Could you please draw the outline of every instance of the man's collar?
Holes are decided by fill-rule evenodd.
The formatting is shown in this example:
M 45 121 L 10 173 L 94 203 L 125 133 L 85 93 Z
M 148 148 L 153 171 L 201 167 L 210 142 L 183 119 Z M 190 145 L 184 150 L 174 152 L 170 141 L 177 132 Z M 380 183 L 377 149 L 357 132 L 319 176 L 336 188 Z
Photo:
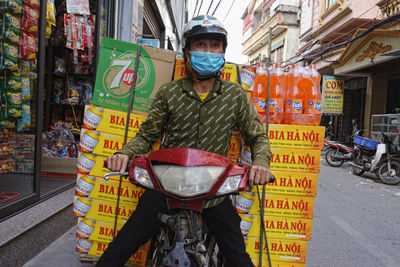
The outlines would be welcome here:
M 195 92 L 192 81 L 189 77 L 184 77 L 186 78 L 182 79 L 183 86 L 182 87 L 183 91 L 190 92 L 188 91 L 193 91 Z M 210 92 L 210 93 L 213 92 L 220 94 L 222 91 L 222 82 L 220 77 L 217 77 L 215 80 L 213 87 L 213 88 Z

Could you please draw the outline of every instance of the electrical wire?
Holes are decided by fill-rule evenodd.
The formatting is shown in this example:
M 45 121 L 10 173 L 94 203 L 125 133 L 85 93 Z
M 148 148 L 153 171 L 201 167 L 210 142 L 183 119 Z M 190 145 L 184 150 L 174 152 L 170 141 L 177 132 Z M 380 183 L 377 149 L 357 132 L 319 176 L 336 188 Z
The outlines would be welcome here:
M 379 22 L 365 31 L 358 35 L 353 37 L 348 40 L 332 46 L 328 47 L 321 51 L 317 53 L 310 55 L 304 57 L 304 59 L 309 60 L 311 60 L 320 56 L 332 50 L 341 46 L 346 45 L 354 41 L 367 35 L 377 28 L 383 25 L 391 22 L 395 20 L 400 19 L 400 14 L 397 14 Z
M 202 8 L 203 0 L 201 0 L 200 6 L 198 11 L 197 12 L 196 16 L 198 16 L 201 9 Z
M 195 17 L 196 10 L 198 5 L 199 0 L 196 0 L 195 8 L 194 9 L 192 17 Z
M 223 0 L 219 0 L 219 1 L 214 10 L 212 14 L 213 17 L 215 13 L 219 6 L 222 1 Z
M 209 12 L 214 1 L 212 0 L 210 4 L 206 14 L 209 14 Z
M 231 5 L 228 11 L 223 20 L 223 22 L 224 22 L 231 10 L 235 2 L 235 0 L 233 0 Z

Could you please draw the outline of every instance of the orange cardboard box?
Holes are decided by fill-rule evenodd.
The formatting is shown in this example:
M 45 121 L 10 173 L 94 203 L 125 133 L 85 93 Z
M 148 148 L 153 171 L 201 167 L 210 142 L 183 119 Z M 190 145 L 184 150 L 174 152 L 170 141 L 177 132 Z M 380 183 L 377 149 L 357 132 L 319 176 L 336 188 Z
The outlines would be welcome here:
M 270 238 L 268 241 L 268 245 L 271 257 L 271 261 L 293 262 L 298 263 L 305 263 L 307 251 L 307 242 L 305 241 L 284 239 L 274 239 Z M 255 237 L 249 237 L 247 241 L 246 251 L 248 252 L 251 259 L 259 259 L 260 239 Z M 263 241 L 263 247 L 262 251 L 263 255 L 263 261 L 268 262 L 267 249 L 266 243 Z

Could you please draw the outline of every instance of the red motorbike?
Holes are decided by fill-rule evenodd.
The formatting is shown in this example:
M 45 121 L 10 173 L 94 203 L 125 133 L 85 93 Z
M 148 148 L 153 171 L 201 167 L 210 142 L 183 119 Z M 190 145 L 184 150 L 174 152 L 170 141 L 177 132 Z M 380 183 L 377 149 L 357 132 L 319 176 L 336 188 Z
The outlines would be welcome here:
M 217 256 L 215 239 L 208 233 L 202 219 L 201 214 L 206 201 L 221 196 L 234 194 L 245 190 L 248 178 L 248 173 L 245 166 L 231 161 L 226 157 L 213 153 L 190 148 L 174 148 L 153 151 L 147 155 L 135 155 L 129 166 L 129 173 L 125 173 L 133 183 L 138 184 L 144 187 L 162 192 L 167 200 L 169 210 L 175 210 L 172 214 L 159 214 L 159 219 L 165 224 L 153 240 L 149 254 L 148 266 L 222 266 L 222 258 Z M 121 175 L 117 173 L 110 173 L 105 175 L 105 179 L 111 175 Z
M 343 165 L 345 161 L 350 161 L 352 158 L 352 153 L 356 150 L 342 143 L 340 143 L 336 141 L 329 140 L 325 140 L 324 144 L 326 151 L 325 155 L 325 159 L 328 164 L 333 167 L 339 167 Z

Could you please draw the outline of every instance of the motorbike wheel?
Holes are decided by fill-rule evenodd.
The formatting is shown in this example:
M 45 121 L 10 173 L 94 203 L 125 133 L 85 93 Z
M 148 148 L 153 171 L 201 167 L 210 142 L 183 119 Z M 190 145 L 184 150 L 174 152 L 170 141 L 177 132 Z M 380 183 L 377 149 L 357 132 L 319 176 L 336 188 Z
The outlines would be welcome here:
M 356 176 L 361 176 L 365 171 L 366 170 L 353 166 L 352 165 L 352 170 L 353 174 L 358 175 Z M 356 160 L 352 161 L 356 164 L 362 165 L 364 164 L 357 161 L 359 160 Z
M 327 153 L 325 155 L 325 159 L 328 164 L 333 167 L 338 167 L 342 166 L 345 160 L 343 159 L 335 159 L 334 156 L 337 155 L 344 156 L 344 153 L 337 149 L 329 149 Z
M 378 177 L 383 183 L 391 185 L 396 185 L 400 183 L 400 162 L 396 161 L 390 161 L 390 165 L 391 167 L 389 171 L 388 168 L 388 162 L 384 162 L 378 167 L 377 174 Z

